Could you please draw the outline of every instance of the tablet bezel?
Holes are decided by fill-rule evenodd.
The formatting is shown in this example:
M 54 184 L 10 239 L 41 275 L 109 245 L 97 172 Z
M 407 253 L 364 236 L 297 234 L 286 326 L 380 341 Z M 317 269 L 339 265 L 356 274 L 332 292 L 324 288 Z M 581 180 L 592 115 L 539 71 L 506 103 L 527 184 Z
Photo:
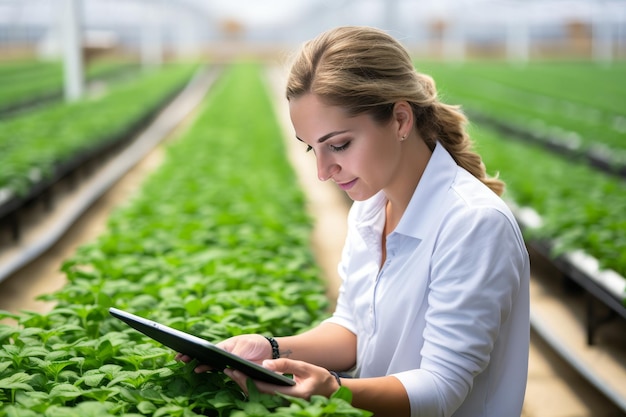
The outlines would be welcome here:
M 218 370 L 229 368 L 239 370 L 253 379 L 278 385 L 287 386 L 295 385 L 295 381 L 287 376 L 271 371 L 257 364 L 222 349 L 206 340 L 184 332 L 117 308 L 111 307 L 108 312 L 113 316 L 123 321 L 136 330 L 172 349 L 196 359 L 201 363 L 209 365 Z

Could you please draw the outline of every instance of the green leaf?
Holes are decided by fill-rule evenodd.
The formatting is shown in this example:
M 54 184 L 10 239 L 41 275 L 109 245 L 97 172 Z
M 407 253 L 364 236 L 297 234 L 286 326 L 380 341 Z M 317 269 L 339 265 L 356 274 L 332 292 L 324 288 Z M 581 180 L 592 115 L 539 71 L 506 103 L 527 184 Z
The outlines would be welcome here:
M 41 417 L 42 413 L 22 408 L 15 405 L 10 404 L 3 407 L 0 415 L 8 417 Z
M 103 362 L 109 359 L 115 355 L 115 350 L 112 345 L 111 341 L 105 339 L 100 341 L 97 346 L 97 356 L 99 360 Z
M 16 328 L 11 326 L 0 324 L 0 343 L 5 343 L 8 339 L 13 338 L 17 335 L 19 335 L 19 329 Z
M 223 390 L 217 392 L 214 397 L 210 399 L 210 403 L 215 409 L 219 410 L 223 408 L 233 407 L 239 399 L 238 397 L 234 395 L 231 391 Z
M 90 398 L 100 402 L 103 402 L 115 396 L 119 393 L 119 389 L 117 387 L 109 388 L 100 387 L 96 387 L 87 390 L 83 390 L 81 396 L 85 398 Z
M 6 310 L 1 310 L 0 308 L 0 320 L 8 319 L 12 319 L 17 320 L 21 317 L 17 314 L 13 313 Z M 0 328 L 3 327 L 8 327 L 10 326 L 2 325 L 1 324 Z
M 185 303 L 185 308 L 190 316 L 195 316 L 197 315 L 205 308 L 204 305 L 200 299 L 195 298 L 190 300 Z
M 154 412 L 153 417 L 175 417 L 182 416 L 184 412 L 184 407 L 172 404 L 159 408 Z
M 347 403 L 351 403 L 352 401 L 352 394 L 351 390 L 346 387 L 342 386 L 338 388 L 338 390 L 333 393 L 330 398 L 333 399 L 340 399 L 347 402 Z
M 96 387 L 101 385 L 107 374 L 98 369 L 94 370 L 89 370 L 85 372 L 80 380 L 85 383 L 88 387 Z
M 6 370 L 12 365 L 9 361 L 3 361 L 1 362 L 0 363 L 0 374 L 1 374 Z
M 153 414 L 157 409 L 157 407 L 151 402 L 143 400 L 138 404 L 137 405 L 137 409 L 143 414 Z
M 270 411 L 266 407 L 259 403 L 255 402 L 248 402 L 243 404 L 242 408 L 246 415 L 252 417 L 264 417 L 270 414 Z
M 0 389 L 20 390 L 29 391 L 33 391 L 33 388 L 29 384 L 29 383 L 33 376 L 23 372 L 18 372 L 6 378 L 0 380 Z
M 50 353 L 49 350 L 42 346 L 25 346 L 21 351 L 20 355 L 23 357 L 43 357 L 45 358 Z
M 51 399 L 60 399 L 63 401 L 69 400 L 78 397 L 82 394 L 82 391 L 74 385 L 65 383 L 61 383 L 53 386 L 49 394 Z

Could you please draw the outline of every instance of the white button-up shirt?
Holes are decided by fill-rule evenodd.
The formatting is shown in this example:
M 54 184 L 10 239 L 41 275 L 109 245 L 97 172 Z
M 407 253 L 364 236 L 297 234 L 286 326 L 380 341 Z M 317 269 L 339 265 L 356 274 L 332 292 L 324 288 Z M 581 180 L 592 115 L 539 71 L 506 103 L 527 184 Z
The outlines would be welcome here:
M 410 400 L 412 416 L 520 417 L 527 380 L 529 339 L 529 259 L 524 242 L 515 219 L 502 199 L 456 163 L 445 149 L 438 144 L 399 224 L 387 238 L 387 252 L 385 264 L 380 268 L 382 256 L 381 244 L 385 218 L 386 196 L 381 192 L 366 201 L 354 202 L 348 217 L 348 233 L 339 269 L 342 280 L 336 310 L 328 321 L 345 327 L 357 335 L 357 354 L 356 377 L 396 376 L 403 384 Z

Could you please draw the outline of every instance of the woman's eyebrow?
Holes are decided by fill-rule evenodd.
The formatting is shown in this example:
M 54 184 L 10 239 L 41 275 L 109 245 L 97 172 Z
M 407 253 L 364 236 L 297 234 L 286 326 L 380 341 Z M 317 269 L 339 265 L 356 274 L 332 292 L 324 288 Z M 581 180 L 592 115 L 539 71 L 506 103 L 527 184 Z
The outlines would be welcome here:
M 317 141 L 318 143 L 322 143 L 334 136 L 342 134 L 348 132 L 348 130 L 345 130 L 341 131 L 334 131 L 320 137 Z M 296 135 L 296 139 L 300 140 L 298 141 L 304 142 L 302 139 L 297 136 Z

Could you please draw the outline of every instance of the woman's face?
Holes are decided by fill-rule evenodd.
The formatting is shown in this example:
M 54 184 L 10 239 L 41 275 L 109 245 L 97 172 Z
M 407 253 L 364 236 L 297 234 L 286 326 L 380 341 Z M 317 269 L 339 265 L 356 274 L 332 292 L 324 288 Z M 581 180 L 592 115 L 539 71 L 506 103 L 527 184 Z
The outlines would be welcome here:
M 317 161 L 318 178 L 322 181 L 332 180 L 354 200 L 366 200 L 381 190 L 392 185 L 398 174 L 401 151 L 400 141 L 398 135 L 398 124 L 393 120 L 383 125 L 377 123 L 368 114 L 351 117 L 340 107 L 325 105 L 315 94 L 307 94 L 289 101 L 290 115 L 298 139 L 307 145 L 307 150 L 314 151 Z

